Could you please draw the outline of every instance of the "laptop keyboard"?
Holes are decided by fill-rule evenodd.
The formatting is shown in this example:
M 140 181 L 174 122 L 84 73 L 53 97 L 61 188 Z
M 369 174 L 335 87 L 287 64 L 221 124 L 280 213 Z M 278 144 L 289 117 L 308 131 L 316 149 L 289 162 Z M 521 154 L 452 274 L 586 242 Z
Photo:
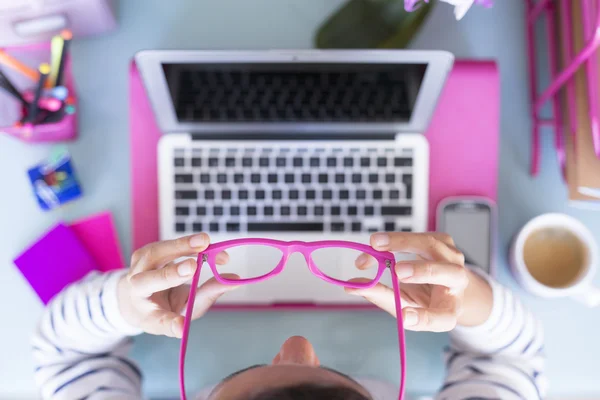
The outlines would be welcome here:
M 413 177 L 413 149 L 394 147 L 393 143 L 374 144 L 370 141 L 364 147 L 339 143 L 321 146 L 313 142 L 309 148 L 292 145 L 261 147 L 249 143 L 206 147 L 200 143 L 191 147 L 173 149 L 173 167 L 175 232 L 182 234 L 204 231 L 213 233 L 234 232 L 341 232 L 410 231 L 412 224 Z

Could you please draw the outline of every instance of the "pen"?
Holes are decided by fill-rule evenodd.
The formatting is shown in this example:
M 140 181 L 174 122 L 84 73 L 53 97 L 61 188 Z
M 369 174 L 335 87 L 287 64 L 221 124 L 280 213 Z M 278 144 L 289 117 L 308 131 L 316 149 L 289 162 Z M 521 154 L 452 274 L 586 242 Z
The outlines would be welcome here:
M 50 66 L 46 63 L 42 63 L 39 68 L 39 78 L 33 100 L 30 104 L 29 107 L 27 118 L 26 117 L 27 122 L 34 123 L 37 117 L 37 115 L 40 109 L 38 103 L 40 99 L 44 85 L 48 76 L 50 72 Z
M 68 55 L 69 47 L 72 37 L 72 32 L 68 30 L 64 30 L 60 33 L 63 40 L 63 44 L 58 71 L 55 84 L 57 86 L 63 86 L 63 80 L 66 61 Z
M 39 77 L 39 73 L 34 69 L 24 64 L 13 57 L 4 51 L 5 50 L 0 50 L 0 63 L 24 75 L 33 81 L 37 81 Z
M 28 107 L 29 103 L 25 100 L 21 94 L 14 86 L 5 74 L 0 70 L 0 87 L 1 87 L 16 98 L 26 107 Z
M 52 38 L 51 43 L 51 72 L 49 77 L 46 83 L 46 88 L 53 88 L 56 84 L 58 73 L 60 67 L 61 61 L 64 45 L 64 41 L 63 36 L 57 35 Z

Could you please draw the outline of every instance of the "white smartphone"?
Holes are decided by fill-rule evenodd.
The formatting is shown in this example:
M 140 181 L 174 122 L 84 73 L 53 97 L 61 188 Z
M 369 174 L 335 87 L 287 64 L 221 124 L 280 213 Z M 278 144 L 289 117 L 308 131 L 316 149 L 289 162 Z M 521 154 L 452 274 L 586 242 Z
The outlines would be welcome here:
M 486 197 L 450 197 L 441 201 L 437 209 L 437 231 L 444 232 L 452 236 L 458 249 L 465 255 L 465 262 L 481 268 L 490 275 L 494 275 L 496 216 L 496 204 Z

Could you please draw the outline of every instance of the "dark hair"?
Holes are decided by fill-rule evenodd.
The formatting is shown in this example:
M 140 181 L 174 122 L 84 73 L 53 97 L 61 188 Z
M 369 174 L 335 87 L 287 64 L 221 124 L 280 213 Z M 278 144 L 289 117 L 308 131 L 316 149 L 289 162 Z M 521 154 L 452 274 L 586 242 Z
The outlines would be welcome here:
M 249 400 L 372 400 L 365 396 L 356 390 L 351 388 L 338 386 L 330 387 L 326 387 L 308 384 L 287 387 L 269 390 L 261 393 L 248 399 Z

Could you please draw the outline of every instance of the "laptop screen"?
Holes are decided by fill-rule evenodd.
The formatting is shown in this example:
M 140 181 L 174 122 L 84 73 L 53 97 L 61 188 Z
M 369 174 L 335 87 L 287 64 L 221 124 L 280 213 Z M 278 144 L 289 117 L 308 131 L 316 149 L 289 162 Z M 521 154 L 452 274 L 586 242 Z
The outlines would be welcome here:
M 261 123 L 268 122 L 291 123 L 305 122 L 312 123 L 328 122 L 339 123 L 410 123 L 418 96 L 429 64 L 357 63 L 229 63 L 225 64 L 209 63 L 194 64 L 190 63 L 161 63 L 177 119 L 181 123 Z

